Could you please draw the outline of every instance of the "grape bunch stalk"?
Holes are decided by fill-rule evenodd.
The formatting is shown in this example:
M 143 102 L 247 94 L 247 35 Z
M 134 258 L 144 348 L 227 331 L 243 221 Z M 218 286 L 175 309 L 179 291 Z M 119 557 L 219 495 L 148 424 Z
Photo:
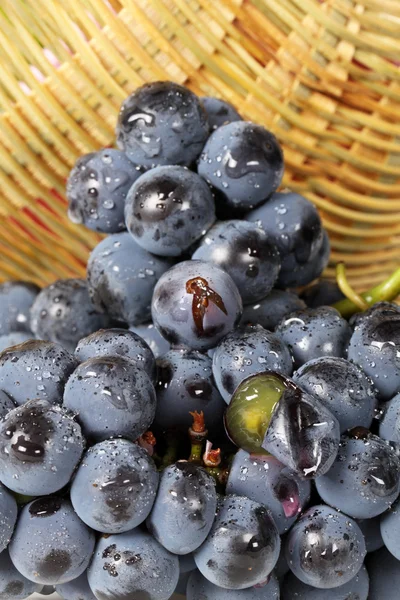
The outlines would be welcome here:
M 89 256 L 86 279 L 63 279 L 41 289 L 29 282 L 15 281 L 0 284 L 0 600 L 23 600 L 37 593 L 70 600 L 167 600 L 176 596 L 199 600 L 398 600 L 400 581 L 400 309 L 395 300 L 400 294 L 400 267 L 383 283 L 359 295 L 349 284 L 345 265 L 338 264 L 336 282 L 321 277 L 330 257 L 329 237 L 314 204 L 295 191 L 280 189 L 284 168 L 284 154 L 274 134 L 258 124 L 243 120 L 236 108 L 220 98 L 200 97 L 176 83 L 150 82 L 132 93 L 121 106 L 116 131 L 116 148 L 104 148 L 79 158 L 70 173 L 66 188 L 71 221 L 106 235 Z

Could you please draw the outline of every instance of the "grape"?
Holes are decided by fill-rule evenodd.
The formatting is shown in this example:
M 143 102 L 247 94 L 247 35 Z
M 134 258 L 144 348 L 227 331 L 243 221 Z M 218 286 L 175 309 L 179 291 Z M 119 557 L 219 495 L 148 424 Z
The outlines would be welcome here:
M 30 333 L 30 308 L 40 290 L 38 286 L 30 282 L 18 281 L 9 281 L 0 284 L 0 335 L 4 335 L 15 332 L 23 332 Z
M 229 476 L 226 488 L 226 493 L 246 496 L 250 499 L 265 505 L 269 509 L 280 534 L 282 534 L 290 528 L 296 520 L 309 499 L 311 490 L 310 482 L 301 480 L 276 459 L 272 456 L 263 456 L 251 455 L 245 451 L 239 450 L 234 457 L 231 464 Z
M 233 393 L 242 381 L 251 375 L 269 370 L 288 375 L 292 374 L 293 362 L 289 350 L 279 337 L 259 326 L 248 326 L 237 329 L 226 336 L 217 347 L 213 355 L 213 372 L 217 386 L 226 403 L 230 402 Z
M 21 344 L 33 338 L 34 337 L 32 333 L 22 332 L 10 332 L 10 333 L 0 336 L 0 352 L 9 348 L 10 347 Z
M 326 356 L 311 360 L 304 364 L 293 376 L 293 380 L 308 393 L 314 396 L 332 412 L 339 422 L 342 432 L 357 426 L 370 427 L 374 418 L 376 403 L 375 391 L 370 381 L 357 366 L 342 358 Z
M 87 573 L 86 571 L 77 578 L 72 581 L 62 584 L 56 586 L 56 592 L 65 600 L 96 600 L 96 598 L 90 589 L 88 581 Z
M 133 183 L 141 175 L 141 170 L 129 160 L 125 153 L 114 149 L 107 148 L 81 156 L 76 162 L 68 178 L 66 189 L 66 193 L 69 204 L 68 217 L 75 223 L 83 224 L 93 230 L 106 233 L 116 233 L 125 230 L 124 209 L 126 196 Z
M 170 345 L 168 341 L 163 337 L 153 323 L 151 322 L 131 327 L 130 326 L 130 330 L 138 335 L 147 343 L 151 350 L 155 358 L 159 358 L 165 354 L 170 350 Z
M 242 118 L 237 111 L 234 106 L 225 100 L 213 97 L 201 97 L 200 100 L 206 112 L 210 129 L 212 131 L 228 123 L 242 120 Z
M 352 517 L 360 519 L 371 518 L 381 514 L 390 507 L 399 495 L 400 487 L 400 460 L 391 447 L 377 436 L 360 427 L 354 429 L 342 436 L 339 451 L 334 463 L 329 472 L 316 481 L 317 491 L 324 501 Z
M 285 547 L 287 534 L 281 537 L 281 549 L 278 561 L 275 567 L 274 572 L 280 584 L 281 584 L 286 575 L 290 572 L 290 569 L 286 558 Z
M 0 554 L 7 548 L 14 530 L 17 519 L 18 509 L 16 501 L 13 495 L 0 483 Z
M 370 581 L 368 600 L 398 600 L 399 596 L 400 582 L 400 563 L 385 547 L 375 552 L 368 556 L 367 565 Z
M 17 570 L 11 561 L 8 550 L 3 550 L 0 555 L 0 600 L 24 600 L 36 592 L 40 591 L 42 586 L 29 580 L 20 573 Z
M 29 580 L 46 585 L 53 585 L 67 582 L 77 578 L 84 572 L 88 565 L 92 555 L 95 543 L 95 538 L 93 533 L 76 515 L 69 501 L 55 496 L 50 496 L 35 500 L 24 506 L 20 514 L 15 532 L 9 547 L 11 559 L 18 571 Z
M 195 562 L 200 572 L 212 583 L 222 588 L 237 590 L 264 583 L 275 566 L 279 556 L 280 546 L 280 539 L 278 531 L 270 514 L 264 506 L 245 497 L 230 495 L 220 499 L 217 515 L 210 533 L 203 545 L 194 554 Z
M 382 420 L 380 421 L 379 432 L 379 436 L 384 439 L 397 443 L 400 443 L 400 392 L 384 405 L 384 412 Z
M 241 321 L 241 325 L 251 324 L 255 325 L 258 324 L 272 332 L 284 317 L 288 317 L 292 312 L 306 308 L 305 303 L 295 293 L 277 289 L 273 289 L 267 296 L 254 305 L 245 305 L 243 309 L 243 313 Z
M 214 479 L 203 469 L 187 462 L 179 462 L 166 468 L 162 473 L 159 487 L 153 509 L 147 521 L 147 527 L 158 542 L 170 552 L 180 555 L 188 554 L 199 548 L 208 535 L 214 521 L 217 499 Z
M 107 316 L 97 312 L 90 299 L 86 281 L 78 279 L 67 279 L 57 281 L 41 291 L 36 298 L 31 308 L 31 327 L 37 338 L 60 343 L 67 351 L 74 352 L 77 344 L 80 339 L 101 328 L 107 327 L 109 320 Z
M 116 131 L 118 147 L 126 152 L 129 158 L 137 164 L 148 168 L 158 165 L 180 165 L 189 166 L 195 161 L 201 151 L 208 136 L 209 128 L 206 113 L 196 95 L 186 88 L 172 82 L 163 81 L 148 83 L 139 88 L 123 102 L 119 116 Z
M 358 364 L 373 381 L 377 389 L 381 400 L 388 400 L 400 391 L 400 313 L 398 307 L 392 307 L 386 303 L 363 313 L 362 318 L 356 321 L 354 331 L 349 344 L 348 358 Z
M 212 362 L 209 357 L 197 351 L 172 349 L 157 361 L 158 371 L 157 398 L 157 405 L 154 424 L 158 430 L 172 430 L 186 434 L 193 421 L 190 412 L 204 412 L 205 422 L 212 438 L 219 435 L 223 429 L 223 417 L 226 405 L 215 384 L 212 371 Z
M 238 289 L 229 275 L 218 267 L 209 263 L 197 260 L 180 262 L 161 276 L 155 287 L 152 304 L 152 315 L 153 321 L 165 338 L 172 344 L 181 344 L 186 345 L 195 350 L 206 350 L 214 346 L 239 323 L 242 312 L 242 302 Z
M 292 384 L 289 379 L 280 374 L 266 371 L 248 377 L 238 386 L 233 395 L 225 415 L 225 427 L 230 438 L 238 447 L 250 453 L 265 453 L 262 449 L 262 445 L 270 420 L 272 412 L 276 404 L 280 399 L 284 390 Z
M 51 405 L 43 400 L 31 400 L 22 406 L 14 409 L 8 413 L 0 423 L 0 479 L 2 483 L 15 492 L 32 496 L 51 494 L 63 488 L 69 481 L 81 457 L 84 447 L 84 440 L 82 436 L 80 426 L 58 406 Z
M 236 121 L 222 126 L 213 132 L 206 143 L 198 162 L 198 172 L 203 177 L 222 195 L 230 208 L 236 209 L 249 210 L 267 199 L 280 186 L 284 169 L 282 149 L 274 135 L 263 127 L 250 122 L 242 121 Z
M 264 231 L 255 224 L 237 220 L 229 220 L 215 225 L 209 230 L 192 256 L 192 258 L 211 262 L 222 268 L 232 277 L 238 288 L 244 304 L 258 301 L 265 297 L 271 290 L 277 278 L 280 267 L 280 256 L 274 243 L 270 241 Z
M 288 535 L 286 546 L 286 556 L 291 570 L 298 579 L 310 586 L 323 589 L 335 588 L 347 584 L 359 572 L 366 554 L 365 542 L 361 531 L 356 522 L 325 505 L 311 507 L 293 527 Z
M 385 547 L 400 561 L 400 546 L 399 542 L 400 528 L 400 517 L 399 502 L 397 502 L 390 511 L 382 515 L 380 527 L 382 537 Z
M 282 287 L 289 287 L 293 284 L 285 282 L 287 275 L 289 279 L 297 278 L 296 270 L 314 262 L 323 244 L 323 230 L 320 217 L 316 208 L 309 200 L 294 191 L 287 193 L 274 193 L 270 199 L 260 207 L 256 208 L 246 215 L 246 219 L 252 222 L 257 222 L 275 242 L 281 255 L 282 263 L 282 272 L 280 276 Z M 294 285 L 304 285 L 311 282 L 313 278 Z
M 327 232 L 323 230 L 321 245 L 316 255 L 308 261 L 304 263 L 299 263 L 295 256 L 291 255 L 282 261 L 281 269 L 278 277 L 277 286 L 285 288 L 297 287 L 306 285 L 321 276 L 324 270 L 328 266 L 330 255 L 330 242 Z
M 287 318 L 283 319 L 276 329 L 276 333 L 288 346 L 294 358 L 295 366 L 297 368 L 312 359 L 326 356 L 345 357 L 347 346 L 351 336 L 351 329 L 348 323 L 342 318 L 337 310 L 331 307 L 321 307 L 316 309 L 305 309 L 294 312 Z
M 78 516 L 91 528 L 104 533 L 119 533 L 127 531 L 137 526 L 146 519 L 152 508 L 156 495 L 159 477 L 153 460 L 144 449 L 127 440 L 118 439 L 104 441 L 91 447 L 84 456 L 72 483 L 71 490 L 71 502 Z
M 90 296 L 97 310 L 106 312 L 114 319 L 133 325 L 144 323 L 150 319 L 151 298 L 155 284 L 165 271 L 170 268 L 171 264 L 167 259 L 154 256 L 139 246 L 128 232 L 108 236 L 97 245 L 90 256 L 87 267 L 87 276 Z
M 364 565 L 357 574 L 348 582 L 335 588 L 327 589 L 320 589 L 312 587 L 302 582 L 298 579 L 292 573 L 287 576 L 282 587 L 282 591 L 281 600 L 366 600 L 370 597 L 368 596 L 369 586 L 369 577 Z
M 8 395 L 2 390 L 0 390 L 0 419 L 4 417 L 8 412 L 16 407 L 16 405 Z
M 304 392 L 294 384 L 284 390 L 279 401 L 273 410 L 265 437 L 262 443 L 262 448 L 274 456 L 295 473 L 304 478 L 316 478 L 328 472 L 332 465 L 339 449 L 340 433 L 339 423 L 330 411 L 315 398 Z
M 333 304 L 345 298 L 336 282 L 323 279 L 305 289 L 301 294 L 301 298 L 309 308 L 316 308 Z
M 76 362 L 73 356 L 60 345 L 52 342 L 36 340 L 31 340 L 7 349 L 0 354 L 0 387 L 16 404 L 21 405 L 29 400 L 39 398 L 55 404 L 61 404 L 64 386 L 69 376 L 76 367 Z
M 168 600 L 171 596 L 175 589 L 179 578 L 179 563 L 178 558 L 166 550 L 147 533 L 135 529 L 125 533 L 101 537 L 97 544 L 94 556 L 88 571 L 88 579 L 90 587 L 98 600 L 137 600 Z
M 90 440 L 101 441 L 114 436 L 125 437 L 134 441 L 148 429 L 153 421 L 156 407 L 156 397 L 154 387 L 147 373 L 130 360 L 117 356 L 105 356 L 107 357 L 92 358 L 80 364 L 69 379 L 65 387 L 64 396 L 64 406 L 78 415 L 85 434 Z
M 384 542 L 382 538 L 380 526 L 381 516 L 376 517 L 368 519 L 356 520 L 356 521 L 362 532 L 364 536 L 366 547 L 368 553 L 376 551 L 384 546 Z
M 43 586 L 41 590 L 40 591 L 40 595 L 43 596 L 49 596 L 54 594 L 55 592 L 55 586 L 47 585 L 48 586 Z M 85 599 L 82 600 L 86 600 L 86 597 Z M 72 580 L 75 581 L 77 580 Z
M 279 584 L 273 573 L 267 584 L 261 587 L 252 587 L 240 590 L 229 590 L 218 587 L 206 579 L 199 571 L 195 571 L 190 576 L 187 587 L 187 600 L 279 600 Z
M 113 355 L 131 359 L 137 366 L 142 368 L 148 375 L 153 382 L 156 378 L 156 365 L 155 358 L 149 346 L 143 338 L 131 331 L 116 328 L 112 329 L 100 330 L 80 340 L 74 353 L 78 361 L 83 362 L 91 358 Z
M 215 220 L 215 208 L 214 201 L 210 188 L 200 176 L 185 168 L 177 166 L 160 166 L 149 171 L 140 177 L 130 189 L 126 200 L 125 215 L 127 228 L 137 243 L 146 250 L 160 256 L 179 256 L 197 241 L 211 226 Z

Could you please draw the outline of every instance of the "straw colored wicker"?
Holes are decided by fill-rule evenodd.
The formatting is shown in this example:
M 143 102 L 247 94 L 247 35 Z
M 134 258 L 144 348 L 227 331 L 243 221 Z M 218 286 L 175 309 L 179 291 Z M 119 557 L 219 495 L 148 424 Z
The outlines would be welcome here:
M 29 278 L 43 284 L 62 276 L 83 275 L 88 251 L 100 237 L 67 221 L 64 193 L 65 178 L 78 155 L 112 144 L 117 111 L 124 98 L 143 82 L 168 78 L 191 87 L 196 93 L 224 97 L 236 105 L 244 117 L 264 124 L 275 132 L 284 146 L 287 168 L 283 185 L 303 193 L 318 205 L 332 240 L 332 263 L 326 273 L 332 277 L 334 262 L 345 259 L 351 279 L 356 288 L 365 288 L 384 278 L 400 261 L 400 62 L 400 0 L 2 0 L 0 18 L 0 278 Z

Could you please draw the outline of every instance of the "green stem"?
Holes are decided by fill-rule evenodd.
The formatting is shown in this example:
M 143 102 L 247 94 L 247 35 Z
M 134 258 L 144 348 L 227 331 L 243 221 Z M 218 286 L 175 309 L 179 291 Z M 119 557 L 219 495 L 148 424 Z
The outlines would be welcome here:
M 400 294 L 400 268 L 399 268 L 391 274 L 385 281 L 361 294 L 361 296 L 366 302 L 370 306 L 378 302 L 385 301 L 394 301 Z M 333 305 L 341 314 L 344 318 L 348 318 L 361 310 L 356 304 L 349 299 L 343 299 Z

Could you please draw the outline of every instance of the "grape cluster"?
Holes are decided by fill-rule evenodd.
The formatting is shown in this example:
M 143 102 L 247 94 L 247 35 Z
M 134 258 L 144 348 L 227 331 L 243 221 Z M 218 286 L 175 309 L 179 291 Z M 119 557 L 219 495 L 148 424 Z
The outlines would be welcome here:
M 142 86 L 123 103 L 116 130 L 118 150 L 106 148 L 79 158 L 67 182 L 70 219 L 106 235 L 89 256 L 86 280 L 62 279 L 41 290 L 27 281 L 0 284 L 0 600 L 23 600 L 34 593 L 57 594 L 66 600 L 168 600 L 175 592 L 196 600 L 397 600 L 400 581 L 400 308 L 392 302 L 373 302 L 388 286 L 366 295 L 370 308 L 347 320 L 356 309 L 333 282 L 316 281 L 329 261 L 329 240 L 315 205 L 295 191 L 277 191 L 283 179 L 283 152 L 271 131 L 243 119 L 231 104 L 213 97 L 200 98 L 176 83 L 158 82 Z

